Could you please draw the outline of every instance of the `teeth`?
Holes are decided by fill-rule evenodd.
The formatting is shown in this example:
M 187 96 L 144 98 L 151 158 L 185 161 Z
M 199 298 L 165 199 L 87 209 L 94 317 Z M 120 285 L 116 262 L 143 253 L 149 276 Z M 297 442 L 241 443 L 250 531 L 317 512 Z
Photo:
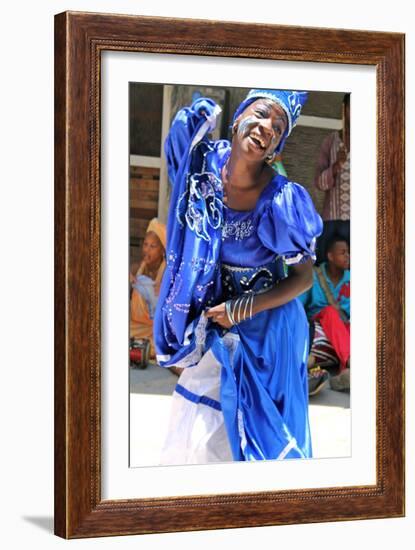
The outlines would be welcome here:
M 265 148 L 265 143 L 262 139 L 257 136 L 250 135 L 253 140 L 258 142 L 262 148 Z

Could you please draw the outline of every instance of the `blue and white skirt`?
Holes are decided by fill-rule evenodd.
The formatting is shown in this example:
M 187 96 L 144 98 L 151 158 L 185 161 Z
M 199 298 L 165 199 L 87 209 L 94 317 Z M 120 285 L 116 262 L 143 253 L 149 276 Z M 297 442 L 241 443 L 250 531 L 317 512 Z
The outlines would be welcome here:
M 174 391 L 170 423 L 167 439 L 162 453 L 161 464 L 203 464 L 215 462 L 262 460 L 292 458 L 308 458 L 312 456 L 308 412 L 307 360 L 308 350 L 308 326 L 302 305 L 297 299 L 278 308 L 262 312 L 234 327 L 223 336 L 220 331 L 208 327 L 205 336 L 208 347 L 196 365 L 185 368 Z

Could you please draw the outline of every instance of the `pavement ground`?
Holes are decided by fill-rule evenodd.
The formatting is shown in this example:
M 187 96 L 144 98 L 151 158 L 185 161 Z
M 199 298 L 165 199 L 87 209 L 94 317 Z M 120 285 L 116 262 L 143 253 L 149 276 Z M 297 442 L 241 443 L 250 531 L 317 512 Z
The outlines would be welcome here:
M 145 370 L 130 368 L 130 467 L 153 466 L 159 464 L 160 453 L 166 434 L 169 420 L 171 396 L 178 378 L 167 369 L 151 364 Z M 316 395 L 310 397 L 309 410 L 314 459 L 351 456 L 351 421 L 350 394 L 331 390 L 328 385 Z

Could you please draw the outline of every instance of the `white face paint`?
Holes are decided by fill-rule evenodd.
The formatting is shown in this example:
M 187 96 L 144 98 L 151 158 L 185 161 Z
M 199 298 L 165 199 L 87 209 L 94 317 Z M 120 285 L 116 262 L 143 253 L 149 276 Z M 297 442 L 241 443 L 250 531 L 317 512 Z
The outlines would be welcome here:
M 266 99 L 265 100 L 259 99 L 248 106 L 240 116 L 240 120 L 238 124 L 237 136 L 240 141 L 248 138 L 254 148 L 264 153 L 264 157 L 272 155 L 285 133 L 287 125 L 286 116 L 283 110 L 278 104 Z

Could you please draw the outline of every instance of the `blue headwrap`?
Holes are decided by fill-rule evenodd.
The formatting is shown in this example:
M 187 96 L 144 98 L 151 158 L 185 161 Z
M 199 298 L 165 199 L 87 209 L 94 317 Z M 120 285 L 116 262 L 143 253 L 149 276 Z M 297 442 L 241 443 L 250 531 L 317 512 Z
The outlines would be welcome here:
M 284 111 L 287 117 L 287 127 L 275 151 L 276 153 L 280 153 L 283 148 L 287 138 L 296 124 L 297 120 L 300 115 L 303 106 L 307 100 L 308 95 L 307 92 L 264 89 L 251 89 L 245 99 L 240 104 L 235 112 L 233 119 L 233 124 L 236 119 L 249 105 L 258 99 L 263 98 L 269 99 L 278 104 Z

